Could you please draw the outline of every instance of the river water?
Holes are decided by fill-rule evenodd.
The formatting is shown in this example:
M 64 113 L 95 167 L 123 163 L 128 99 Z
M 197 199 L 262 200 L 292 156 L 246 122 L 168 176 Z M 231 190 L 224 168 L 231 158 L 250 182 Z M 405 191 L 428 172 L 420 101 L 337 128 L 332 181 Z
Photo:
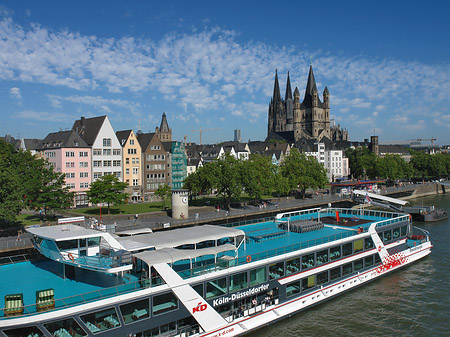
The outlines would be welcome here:
M 432 223 L 415 222 L 414 225 L 425 229 L 431 233 L 431 241 L 434 246 L 430 255 L 418 261 L 411 265 L 336 298 L 264 328 L 258 330 L 249 335 L 253 337 L 268 336 L 369 336 L 450 336 L 450 219 Z M 438 208 L 445 208 L 450 214 L 450 193 L 446 194 L 415 199 L 410 202 L 414 205 L 434 205 Z

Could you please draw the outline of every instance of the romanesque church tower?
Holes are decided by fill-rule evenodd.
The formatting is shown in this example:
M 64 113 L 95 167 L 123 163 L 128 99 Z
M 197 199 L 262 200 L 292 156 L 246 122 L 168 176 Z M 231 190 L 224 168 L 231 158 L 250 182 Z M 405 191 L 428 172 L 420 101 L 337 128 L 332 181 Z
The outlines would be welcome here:
M 314 76 L 312 65 L 311 64 L 309 71 L 308 79 L 303 101 L 300 101 L 300 94 L 298 88 L 295 88 L 293 98 L 292 95 L 289 72 L 287 78 L 285 100 L 281 99 L 277 70 L 275 75 L 274 94 L 269 105 L 268 124 L 268 139 L 274 134 L 281 133 L 286 137 L 286 132 L 292 132 L 291 138 L 296 141 L 302 138 L 320 140 L 325 137 L 333 141 L 342 140 L 348 140 L 348 134 L 346 130 L 341 130 L 339 126 L 337 131 L 335 126 L 332 131 L 330 124 L 330 113 L 329 92 L 326 86 L 323 92 L 323 102 L 320 100 Z

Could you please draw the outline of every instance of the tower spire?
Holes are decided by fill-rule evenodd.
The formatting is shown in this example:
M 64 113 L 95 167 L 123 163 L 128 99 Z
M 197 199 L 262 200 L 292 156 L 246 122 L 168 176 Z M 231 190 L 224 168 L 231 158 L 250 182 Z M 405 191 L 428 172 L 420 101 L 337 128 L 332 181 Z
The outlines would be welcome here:
M 289 73 L 288 71 L 287 80 L 286 88 L 285 99 L 287 102 L 288 98 L 292 99 L 292 93 L 290 81 Z
M 280 101 L 281 99 L 280 89 L 278 79 L 277 73 L 277 69 L 276 68 L 275 80 L 274 84 L 273 101 Z
M 313 106 L 313 100 L 315 93 L 317 96 L 317 89 L 313 71 L 312 66 L 311 64 L 310 66 L 309 73 L 304 97 L 303 104 L 305 107 L 310 108 Z

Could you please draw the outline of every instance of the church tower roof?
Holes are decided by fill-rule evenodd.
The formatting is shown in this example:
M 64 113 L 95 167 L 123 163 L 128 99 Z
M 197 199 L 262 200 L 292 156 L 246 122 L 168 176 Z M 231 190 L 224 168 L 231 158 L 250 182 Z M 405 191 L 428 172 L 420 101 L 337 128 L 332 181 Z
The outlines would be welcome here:
M 286 88 L 285 99 L 287 102 L 288 98 L 292 99 L 292 93 L 290 81 L 289 73 L 288 71 L 287 80 Z
M 162 117 L 162 118 L 159 131 L 162 132 L 166 133 L 170 131 L 166 117 L 166 115 L 164 111 Z
M 305 94 L 304 99 L 302 104 L 307 108 L 311 108 L 313 104 L 313 101 L 314 93 L 317 93 L 317 89 L 313 71 L 312 66 L 311 64 L 310 67 L 309 72 Z
M 275 80 L 274 84 L 273 101 L 280 101 L 281 99 L 280 89 L 278 79 L 277 73 L 277 69 L 276 68 Z

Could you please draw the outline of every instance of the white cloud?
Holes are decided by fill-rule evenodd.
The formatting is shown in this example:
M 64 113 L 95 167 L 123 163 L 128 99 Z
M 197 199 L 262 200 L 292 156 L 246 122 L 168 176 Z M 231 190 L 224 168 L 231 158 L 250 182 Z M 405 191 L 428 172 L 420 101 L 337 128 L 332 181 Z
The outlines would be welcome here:
M 16 99 L 21 100 L 22 98 L 21 92 L 19 88 L 15 87 L 14 87 L 10 89 L 10 93 L 11 97 L 15 98 Z
M 379 113 L 378 111 L 375 111 L 371 114 L 375 117 L 378 117 Z
M 374 108 L 378 111 L 381 111 L 385 110 L 386 107 L 383 105 L 378 105 Z
M 34 120 L 52 122 L 66 122 L 69 120 L 73 119 L 73 116 L 65 114 L 60 113 L 46 112 L 40 112 L 29 110 L 22 110 L 24 111 L 17 112 L 14 116 L 14 117 L 22 119 Z

